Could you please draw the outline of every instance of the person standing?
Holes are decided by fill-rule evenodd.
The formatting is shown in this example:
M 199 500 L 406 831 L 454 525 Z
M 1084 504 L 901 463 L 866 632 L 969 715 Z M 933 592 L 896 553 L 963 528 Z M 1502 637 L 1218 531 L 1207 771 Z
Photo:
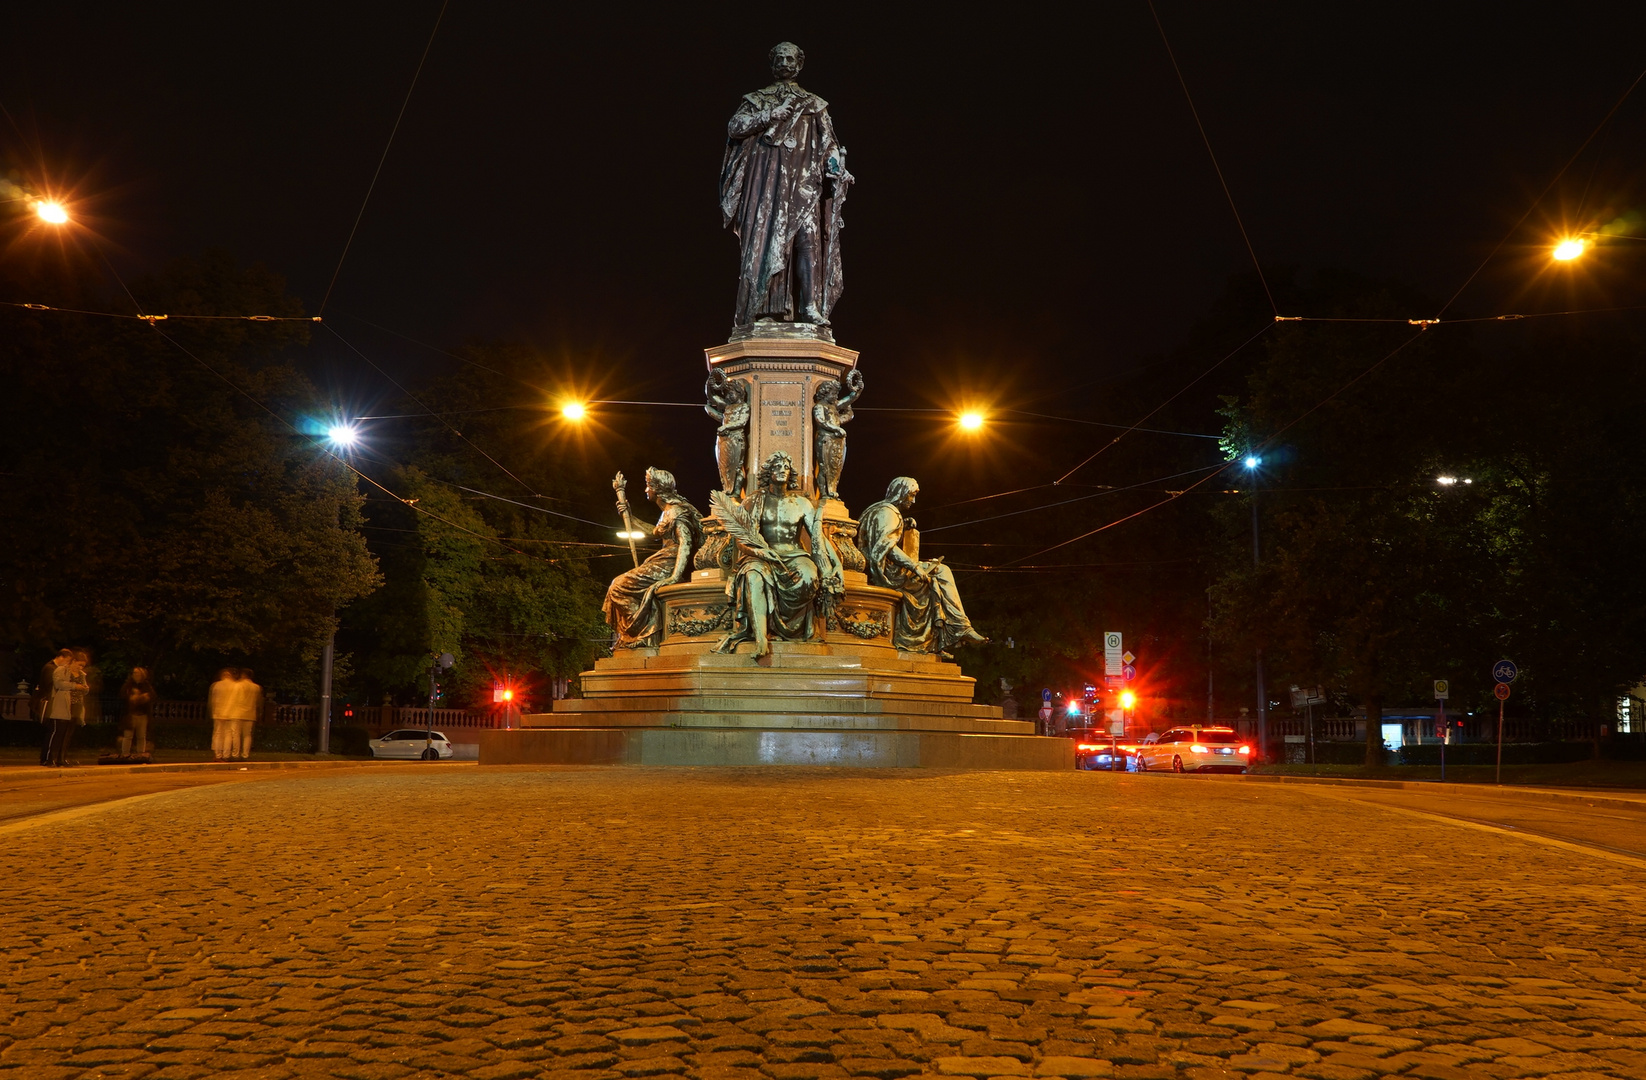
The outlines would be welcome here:
M 40 759 L 40 766 L 50 766 L 53 729 L 51 717 L 51 703 L 54 692 L 54 678 L 58 669 L 66 666 L 72 661 L 72 650 L 64 648 L 43 666 L 34 689 L 32 708 L 42 727 L 42 739 Z
M 264 705 L 262 688 L 253 681 L 252 669 L 244 668 L 237 671 L 238 680 L 235 684 L 237 695 L 231 722 L 229 742 L 229 760 L 248 760 L 252 741 L 253 723 L 261 716 Z
M 53 675 L 53 691 L 49 706 L 52 731 L 49 747 L 48 764 L 55 767 L 64 767 L 73 729 L 83 722 L 85 696 L 88 686 L 85 674 L 85 664 L 78 656 L 65 665 L 56 668 Z
M 237 693 L 237 674 L 235 669 L 225 668 L 220 671 L 218 680 L 212 684 L 208 696 L 208 711 L 213 725 L 212 738 L 212 749 L 216 762 L 227 761 L 231 726 L 230 715 Z
M 147 755 L 147 729 L 156 695 L 146 668 L 136 666 L 122 687 L 121 693 L 123 709 L 119 751 L 122 758 L 130 756 L 134 753 L 139 756 Z

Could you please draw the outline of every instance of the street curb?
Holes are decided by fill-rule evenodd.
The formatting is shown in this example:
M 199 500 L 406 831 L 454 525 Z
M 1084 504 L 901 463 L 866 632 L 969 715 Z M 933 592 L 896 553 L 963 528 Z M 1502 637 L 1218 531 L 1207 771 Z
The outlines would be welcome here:
M 420 768 L 478 765 L 475 761 L 428 761 L 362 758 L 336 761 L 310 761 L 182 762 L 141 765 L 83 765 L 47 770 L 39 766 L 0 767 L 0 782 L 44 782 L 86 779 L 100 776 L 187 772 L 258 772 L 288 770 L 371 768 L 408 765 Z
M 1195 779 L 1257 783 L 1294 784 L 1418 791 L 1561 803 L 1576 803 L 1646 813 L 1646 795 L 1636 798 L 1621 798 L 1583 792 L 1512 786 L 1446 783 L 1434 781 L 1408 781 L 1254 774 L 1237 775 L 1209 775 Z

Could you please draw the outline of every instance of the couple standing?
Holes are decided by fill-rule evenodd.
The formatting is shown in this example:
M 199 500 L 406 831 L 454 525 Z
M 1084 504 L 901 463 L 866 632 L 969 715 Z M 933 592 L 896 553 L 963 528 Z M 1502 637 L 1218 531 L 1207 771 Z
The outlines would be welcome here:
M 85 724 L 85 703 L 90 687 L 88 674 L 89 654 L 84 650 L 63 648 L 43 669 L 39 683 L 40 693 L 43 699 L 40 718 L 45 729 L 40 762 L 42 766 L 62 767 L 66 765 L 66 755 L 74 728 Z
M 213 724 L 212 748 L 215 761 L 248 760 L 252 738 L 252 725 L 263 709 L 262 688 L 252 680 L 252 670 L 243 668 L 225 668 L 209 690 L 208 707 Z

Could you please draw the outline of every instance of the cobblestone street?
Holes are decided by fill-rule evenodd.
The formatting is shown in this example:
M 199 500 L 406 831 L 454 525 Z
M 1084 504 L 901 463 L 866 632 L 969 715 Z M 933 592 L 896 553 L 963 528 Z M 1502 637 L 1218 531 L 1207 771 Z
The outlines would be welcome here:
M 1336 798 L 1309 787 L 1102 774 L 464 768 L 304 775 L 175 791 L 6 835 L 0 905 L 6 933 L 0 1073 L 24 1077 L 425 1076 L 811 1080 L 855 1076 L 1263 1078 L 1646 1076 L 1646 860 L 1564 848 Z

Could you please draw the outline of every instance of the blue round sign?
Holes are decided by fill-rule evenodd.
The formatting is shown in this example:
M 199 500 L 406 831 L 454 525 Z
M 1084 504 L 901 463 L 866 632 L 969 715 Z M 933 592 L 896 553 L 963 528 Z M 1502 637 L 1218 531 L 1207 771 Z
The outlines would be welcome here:
M 1136 678 L 1136 669 L 1135 665 L 1129 664 L 1122 665 L 1122 678 L 1128 682 Z
M 1043 702 L 1050 704 L 1052 698 L 1052 691 L 1048 688 L 1043 688 L 1042 697 Z
M 1505 659 L 1496 663 L 1492 670 L 1492 676 L 1495 682 L 1501 684 L 1510 684 L 1517 678 L 1518 668 L 1512 661 Z

